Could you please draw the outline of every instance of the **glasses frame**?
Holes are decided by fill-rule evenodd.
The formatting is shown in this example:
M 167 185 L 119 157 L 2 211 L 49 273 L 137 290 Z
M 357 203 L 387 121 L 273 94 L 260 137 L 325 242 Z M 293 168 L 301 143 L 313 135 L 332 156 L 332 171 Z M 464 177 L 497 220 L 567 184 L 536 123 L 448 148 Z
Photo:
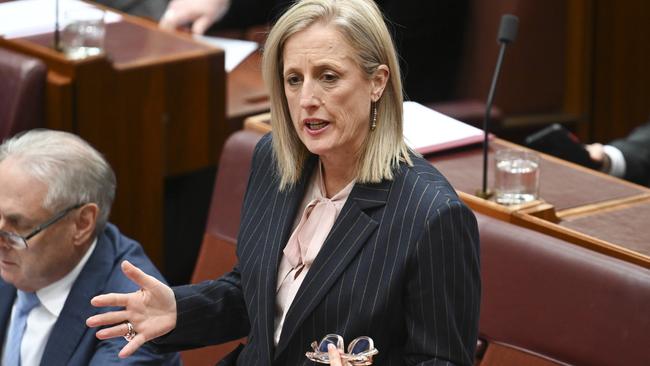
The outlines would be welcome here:
M 68 213 L 85 205 L 85 203 L 80 203 L 68 207 L 65 209 L 57 213 L 31 231 L 31 232 L 24 236 L 20 235 L 16 233 L 4 230 L 0 230 L 0 237 L 5 237 L 9 243 L 9 245 L 17 249 L 28 249 L 27 241 L 37 235 L 44 230 L 53 225 L 65 217 Z M 15 244 L 18 243 L 23 243 L 19 248 Z
M 367 365 L 372 365 L 372 357 L 378 353 L 378 351 L 374 346 L 372 338 L 365 336 L 357 337 L 348 344 L 348 352 L 344 353 L 344 342 L 342 336 L 335 334 L 328 334 L 318 342 L 314 341 L 311 345 L 313 352 L 306 352 L 306 357 L 312 361 L 325 364 L 330 364 L 329 355 L 327 351 L 321 350 L 324 342 L 331 343 L 335 345 L 341 355 L 342 360 L 349 364 L 356 366 Z M 358 342 L 363 340 L 367 341 L 369 346 L 368 350 L 355 354 L 351 353 Z

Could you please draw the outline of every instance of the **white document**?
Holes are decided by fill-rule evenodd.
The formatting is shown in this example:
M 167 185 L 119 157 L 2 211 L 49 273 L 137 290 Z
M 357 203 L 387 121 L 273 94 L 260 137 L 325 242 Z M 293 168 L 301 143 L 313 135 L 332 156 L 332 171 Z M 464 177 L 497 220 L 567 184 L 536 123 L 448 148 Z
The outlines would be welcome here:
M 404 137 L 406 142 L 410 147 L 423 154 L 462 146 L 480 142 L 484 137 L 483 130 L 452 118 L 415 102 L 408 101 L 403 104 L 404 116 Z
M 55 0 L 20 0 L 0 3 L 0 35 L 8 39 L 25 37 L 54 32 L 55 27 L 56 11 Z M 77 0 L 59 0 L 59 20 L 61 26 L 65 13 L 73 10 L 76 14 L 83 13 L 84 9 L 93 9 L 94 5 Z M 104 17 L 105 23 L 111 23 L 120 21 L 123 17 L 119 14 L 111 11 L 106 11 Z
M 216 47 L 223 49 L 225 53 L 225 68 L 226 72 L 230 72 L 253 52 L 257 50 L 259 46 L 256 42 L 209 36 L 199 35 L 194 35 L 194 39 L 202 41 Z

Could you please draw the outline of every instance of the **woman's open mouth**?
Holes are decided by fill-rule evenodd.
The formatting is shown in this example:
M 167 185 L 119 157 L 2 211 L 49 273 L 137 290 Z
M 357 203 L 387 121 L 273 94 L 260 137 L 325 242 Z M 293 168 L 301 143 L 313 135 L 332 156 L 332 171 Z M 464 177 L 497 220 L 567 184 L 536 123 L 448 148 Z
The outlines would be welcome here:
M 327 121 L 312 119 L 314 120 L 306 120 L 304 121 L 305 125 L 309 130 L 316 131 L 321 129 L 329 125 L 329 122 L 325 122 Z

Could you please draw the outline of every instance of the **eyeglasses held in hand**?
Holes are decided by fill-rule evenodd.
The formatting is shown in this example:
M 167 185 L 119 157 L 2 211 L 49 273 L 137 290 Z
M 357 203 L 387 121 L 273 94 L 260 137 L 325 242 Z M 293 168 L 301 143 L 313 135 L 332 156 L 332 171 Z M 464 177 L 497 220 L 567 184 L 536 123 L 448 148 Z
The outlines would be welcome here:
M 53 216 L 45 222 L 39 225 L 32 231 L 28 235 L 22 236 L 16 233 L 2 230 L 0 230 L 0 240 L 4 241 L 14 248 L 22 250 L 28 248 L 27 241 L 38 234 L 42 231 L 51 226 L 60 220 L 73 210 L 79 208 L 85 204 L 81 203 L 69 207 L 61 211 Z
M 348 345 L 348 352 L 344 353 L 344 342 L 342 336 L 335 334 L 328 334 L 318 343 L 315 341 L 311 344 L 313 351 L 306 352 L 307 358 L 315 362 L 326 364 L 330 363 L 328 351 L 328 345 L 332 344 L 338 349 L 342 359 L 346 362 L 355 366 L 368 365 L 372 365 L 372 357 L 379 352 L 374 346 L 374 342 L 370 337 L 362 336 L 355 339 Z

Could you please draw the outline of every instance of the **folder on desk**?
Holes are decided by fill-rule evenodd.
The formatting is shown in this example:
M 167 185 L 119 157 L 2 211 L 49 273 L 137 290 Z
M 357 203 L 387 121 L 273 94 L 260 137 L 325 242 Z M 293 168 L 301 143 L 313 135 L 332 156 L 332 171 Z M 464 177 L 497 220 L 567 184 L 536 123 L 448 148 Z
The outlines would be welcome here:
M 407 101 L 403 105 L 404 113 L 404 137 L 407 144 L 412 148 L 422 154 L 427 154 L 440 151 L 478 143 L 483 141 L 484 135 L 482 130 L 438 112 L 415 102 Z

